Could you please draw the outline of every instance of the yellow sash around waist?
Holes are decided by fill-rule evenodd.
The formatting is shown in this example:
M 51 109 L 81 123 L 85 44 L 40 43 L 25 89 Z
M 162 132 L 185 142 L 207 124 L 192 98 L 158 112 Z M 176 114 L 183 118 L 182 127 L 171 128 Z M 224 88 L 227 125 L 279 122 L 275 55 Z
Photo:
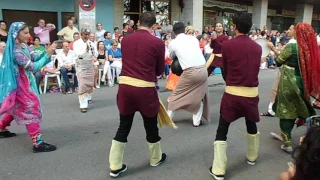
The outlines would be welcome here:
M 206 63 L 206 66 L 207 68 L 210 67 L 215 57 L 215 56 L 220 57 L 222 57 L 222 54 L 216 54 L 212 53 L 210 56 L 210 57 Z
M 232 95 L 246 97 L 257 97 L 258 95 L 258 87 L 249 87 L 233 86 L 226 86 L 226 88 L 225 92 Z
M 155 82 L 150 82 L 126 76 L 120 76 L 119 84 L 124 84 L 136 87 L 142 87 L 140 88 L 149 87 L 154 87 L 155 89 Z M 168 115 L 165 107 L 160 98 L 159 96 L 160 109 L 159 107 L 158 117 L 159 125 L 160 127 L 169 126 L 174 127 L 172 128 L 177 129 L 178 128 Z
M 150 82 L 142 80 L 139 79 L 126 76 L 120 76 L 119 84 L 125 84 L 136 87 L 155 87 L 155 82 Z

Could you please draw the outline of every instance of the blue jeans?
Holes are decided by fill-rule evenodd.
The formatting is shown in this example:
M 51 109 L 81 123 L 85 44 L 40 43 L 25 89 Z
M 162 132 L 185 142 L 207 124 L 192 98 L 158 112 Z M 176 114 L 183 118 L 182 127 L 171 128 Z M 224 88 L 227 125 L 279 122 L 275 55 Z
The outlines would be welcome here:
M 41 71 L 38 71 L 34 73 L 35 78 L 37 87 L 39 87 L 40 83 L 41 83 L 42 77 Z
M 208 53 L 204 55 L 206 61 L 208 61 L 211 55 L 211 54 Z
M 268 67 L 269 67 L 274 65 L 274 58 L 270 56 L 268 56 L 267 59 Z
M 169 75 L 170 66 L 166 64 L 165 65 L 165 70 L 164 68 L 165 75 Z
M 65 68 L 61 68 L 60 72 L 61 72 L 62 77 L 66 85 L 65 86 L 65 91 L 68 91 L 69 90 L 71 85 L 70 84 L 69 78 L 67 74 L 70 72 L 76 74 L 75 66 L 74 68 L 73 66 L 71 70 L 69 70 Z M 75 74 L 74 79 L 74 88 L 77 88 L 78 86 L 77 76 Z

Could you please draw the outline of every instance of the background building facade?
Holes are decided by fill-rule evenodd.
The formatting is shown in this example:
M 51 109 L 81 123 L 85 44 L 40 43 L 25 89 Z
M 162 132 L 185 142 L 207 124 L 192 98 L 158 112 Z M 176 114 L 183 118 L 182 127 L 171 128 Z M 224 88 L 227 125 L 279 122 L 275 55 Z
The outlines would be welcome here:
M 281 31 L 287 29 L 292 23 L 303 21 L 311 23 L 316 31 L 320 31 L 320 0 L 224 0 L 127 0 L 97 0 L 95 11 L 94 22 L 103 24 L 104 29 L 112 32 L 114 27 L 122 28 L 123 23 L 131 19 L 136 23 L 140 14 L 147 11 L 152 11 L 156 13 L 158 23 L 162 24 L 166 18 L 170 18 L 172 24 L 178 21 L 182 21 L 193 26 L 197 30 L 202 31 L 203 26 L 210 25 L 214 25 L 218 22 L 222 22 L 226 27 L 232 23 L 231 18 L 234 13 L 241 11 L 252 13 L 254 23 L 256 28 L 261 29 L 267 24 L 269 30 L 277 30 Z M 51 33 L 54 37 L 58 30 L 65 26 L 69 18 L 74 15 L 79 18 L 79 0 L 55 0 L 51 1 L 35 0 L 0 0 L 0 18 L 10 23 L 16 21 L 26 21 L 30 27 L 35 27 L 40 18 L 45 19 L 47 23 L 52 23 L 56 25 L 58 29 Z

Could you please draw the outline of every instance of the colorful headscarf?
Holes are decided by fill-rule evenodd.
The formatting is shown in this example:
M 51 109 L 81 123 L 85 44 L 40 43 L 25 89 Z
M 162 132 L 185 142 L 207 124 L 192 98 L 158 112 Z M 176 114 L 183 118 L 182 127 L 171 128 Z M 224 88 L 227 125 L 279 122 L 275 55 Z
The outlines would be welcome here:
M 14 60 L 14 50 L 16 43 L 17 42 L 15 42 L 19 32 L 25 23 L 23 22 L 15 22 L 13 23 L 12 23 L 9 30 L 7 42 L 3 57 L 3 59 L 0 68 L 0 115 L 1 115 L 9 110 L 14 106 L 16 94 L 16 90 L 18 85 L 17 78 L 19 74 L 18 68 Z
M 314 97 L 316 100 L 320 100 L 320 60 L 316 38 L 314 35 L 315 34 L 313 28 L 310 24 L 306 23 L 299 23 L 296 27 L 296 34 L 298 46 L 300 66 L 300 68 L 303 80 L 304 88 L 304 96 L 309 100 L 310 100 L 310 96 Z

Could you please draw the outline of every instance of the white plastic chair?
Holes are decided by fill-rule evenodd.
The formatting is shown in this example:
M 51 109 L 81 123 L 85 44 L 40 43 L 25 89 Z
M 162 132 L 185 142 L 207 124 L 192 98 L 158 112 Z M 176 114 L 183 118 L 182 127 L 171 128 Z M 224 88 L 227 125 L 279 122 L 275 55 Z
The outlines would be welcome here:
M 41 83 L 38 88 L 39 92 L 39 94 L 43 94 L 42 93 Z
M 57 78 L 57 82 L 58 82 L 59 89 L 61 89 L 61 83 L 60 76 L 60 72 L 57 72 L 54 74 L 47 73 L 45 76 L 44 83 L 44 94 L 46 93 L 47 89 L 48 82 L 48 78 L 52 78 L 53 77 Z
M 115 75 L 116 71 L 115 67 L 110 67 L 111 71 L 111 77 L 112 75 L 111 80 L 112 84 L 114 84 L 115 79 Z

